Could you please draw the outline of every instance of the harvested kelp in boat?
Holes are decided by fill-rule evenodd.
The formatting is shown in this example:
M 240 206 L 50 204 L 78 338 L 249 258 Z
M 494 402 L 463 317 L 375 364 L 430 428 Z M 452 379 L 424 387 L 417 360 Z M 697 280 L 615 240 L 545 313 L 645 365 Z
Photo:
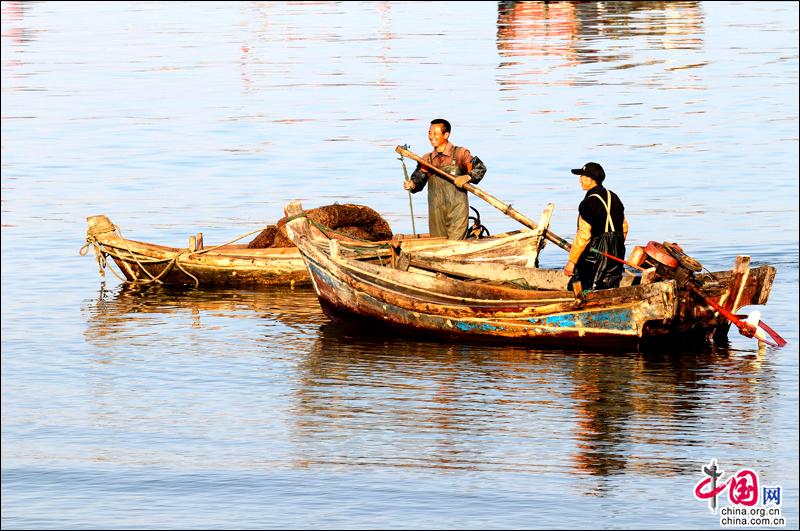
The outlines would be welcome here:
M 368 241 L 383 241 L 392 239 L 393 234 L 387 221 L 371 208 L 366 206 L 353 204 L 335 204 L 318 207 L 308 210 L 304 214 L 312 223 L 326 228 L 349 238 Z M 270 225 L 248 244 L 247 248 L 278 248 L 295 247 L 287 235 L 285 226 L 288 219 L 284 217 L 274 225 Z

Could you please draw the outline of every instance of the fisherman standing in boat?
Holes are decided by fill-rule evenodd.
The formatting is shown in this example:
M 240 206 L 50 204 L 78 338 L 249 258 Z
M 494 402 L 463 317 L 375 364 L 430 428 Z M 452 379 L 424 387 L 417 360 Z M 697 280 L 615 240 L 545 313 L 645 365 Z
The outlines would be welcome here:
M 468 183 L 476 184 L 481 180 L 486 172 L 485 164 L 477 157 L 473 157 L 467 148 L 457 147 L 449 141 L 451 125 L 447 120 L 439 118 L 432 121 L 428 133 L 429 140 L 434 150 L 422 157 L 428 162 L 455 177 L 455 185 L 433 174 L 419 164 L 408 180 L 403 182 L 405 189 L 415 193 L 422 190 L 428 182 L 428 207 L 429 229 L 431 236 L 459 240 L 465 238 L 468 222 L 468 198 L 463 186 Z
M 604 252 L 624 260 L 625 256 L 625 240 L 628 230 L 628 224 L 624 214 L 624 205 L 615 193 L 602 186 L 606 174 L 599 163 L 590 162 L 579 169 L 571 169 L 572 173 L 580 176 L 581 189 L 588 191 L 579 206 L 578 227 L 564 271 L 566 275 L 571 276 L 570 290 L 574 281 L 579 280 L 584 290 L 598 290 L 618 287 L 623 273 L 623 265 L 619 262 L 612 260 L 593 250 Z

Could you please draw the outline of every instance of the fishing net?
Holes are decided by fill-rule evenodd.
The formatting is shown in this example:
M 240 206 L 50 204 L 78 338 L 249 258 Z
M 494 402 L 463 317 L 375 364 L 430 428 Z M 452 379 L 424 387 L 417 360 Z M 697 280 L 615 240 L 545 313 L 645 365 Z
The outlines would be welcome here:
M 372 241 L 390 240 L 393 234 L 389 225 L 376 211 L 366 206 L 351 204 L 333 204 L 312 209 L 305 212 L 306 216 L 312 221 L 324 226 L 341 235 L 361 240 Z M 287 218 L 283 218 L 274 225 L 270 225 L 248 244 L 248 248 L 274 248 L 295 247 L 287 235 L 285 226 Z

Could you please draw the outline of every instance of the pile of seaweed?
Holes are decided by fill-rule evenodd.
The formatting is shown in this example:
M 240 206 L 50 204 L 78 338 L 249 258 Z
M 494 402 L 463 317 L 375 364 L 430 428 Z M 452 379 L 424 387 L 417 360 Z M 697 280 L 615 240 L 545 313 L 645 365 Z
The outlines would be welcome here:
M 366 206 L 351 204 L 337 204 L 327 205 L 308 210 L 304 213 L 311 221 L 330 229 L 341 235 L 359 240 L 372 241 L 390 240 L 393 234 L 387 221 L 374 210 Z M 248 248 L 274 248 L 295 247 L 288 237 L 285 226 L 288 219 L 284 217 L 275 224 L 267 227 L 248 244 Z

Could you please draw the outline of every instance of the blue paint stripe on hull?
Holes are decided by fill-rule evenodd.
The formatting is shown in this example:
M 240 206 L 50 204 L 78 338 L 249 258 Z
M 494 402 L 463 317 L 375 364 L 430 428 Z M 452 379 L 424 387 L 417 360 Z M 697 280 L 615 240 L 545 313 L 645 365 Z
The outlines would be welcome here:
M 508 317 L 493 319 L 460 319 L 452 317 L 425 314 L 404 309 L 361 293 L 356 296 L 351 287 L 334 277 L 314 262 L 309 261 L 308 266 L 318 290 L 324 297 L 336 294 L 337 299 L 326 301 L 334 308 L 341 308 L 351 313 L 371 309 L 372 317 L 388 323 L 435 332 L 452 333 L 462 333 L 470 335 L 486 335 L 501 338 L 505 336 L 524 338 L 556 338 L 560 336 L 571 337 L 586 334 L 619 338 L 620 336 L 638 337 L 638 328 L 630 308 L 604 309 L 556 315 L 538 318 Z M 360 300 L 360 309 L 346 307 L 344 300 Z M 350 293 L 349 297 L 341 297 L 340 293 Z
M 620 308 L 616 309 L 609 309 L 586 312 L 555 315 L 542 318 L 533 318 L 528 321 L 535 326 L 539 326 L 561 328 L 583 328 L 625 331 L 627 330 L 636 329 L 636 324 L 633 318 L 633 314 L 630 308 Z

